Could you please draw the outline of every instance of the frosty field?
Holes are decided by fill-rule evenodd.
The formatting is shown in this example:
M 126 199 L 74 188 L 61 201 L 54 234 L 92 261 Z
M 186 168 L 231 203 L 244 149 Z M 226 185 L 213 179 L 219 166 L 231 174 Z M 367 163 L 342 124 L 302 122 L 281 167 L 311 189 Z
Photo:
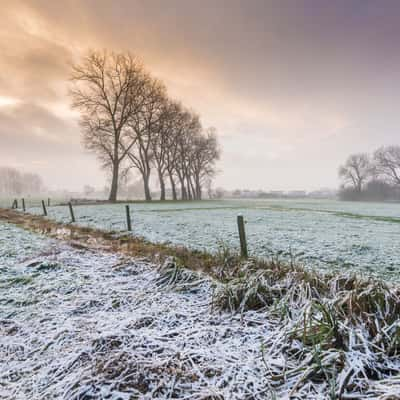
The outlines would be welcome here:
M 219 393 L 227 398 L 237 398 L 252 391 L 265 393 L 266 384 L 262 378 L 263 365 L 260 356 L 261 341 L 266 322 L 262 317 L 256 327 L 249 326 L 245 336 L 243 332 L 247 317 L 240 323 L 239 318 L 209 313 L 210 285 L 205 281 L 194 294 L 160 290 L 155 283 L 158 273 L 156 267 L 144 262 L 137 262 L 115 255 L 76 250 L 64 245 L 4 224 L 0 223 L 0 240 L 3 245 L 0 254 L 0 398 L 9 399 L 98 399 L 129 399 L 160 398 L 161 393 L 179 393 L 201 398 L 212 393 Z M 223 382 L 229 378 L 229 384 Z
M 133 224 L 133 234 L 155 242 L 187 246 L 191 248 L 216 252 L 222 246 L 238 249 L 238 240 L 236 218 L 237 214 L 243 214 L 247 222 L 246 226 L 249 254 L 264 257 L 278 256 L 287 260 L 294 259 L 308 267 L 325 270 L 351 271 L 392 280 L 399 280 L 400 260 L 400 204 L 366 203 L 356 203 L 320 200 L 233 200 L 229 201 L 211 201 L 184 203 L 134 203 L 130 205 Z M 118 231 L 126 229 L 124 204 L 111 205 L 81 206 L 75 207 L 77 223 L 81 225 Z M 64 206 L 49 207 L 49 218 L 64 222 L 70 222 L 68 208 Z M 30 208 L 28 212 L 40 214 L 41 208 Z
M 268 283 L 272 270 L 249 275 L 242 281 L 224 284 L 203 273 L 188 270 L 167 259 L 163 266 L 119 254 L 78 247 L 25 231 L 10 224 L 0 223 L 0 398 L 18 400 L 28 399 L 109 400 L 157 399 L 275 400 L 279 399 L 320 400 L 337 398 L 337 392 L 345 399 L 396 399 L 400 389 L 398 348 L 400 335 L 398 328 L 397 309 L 398 289 L 381 287 L 370 282 L 358 283 L 360 290 L 346 290 L 355 283 L 352 277 L 335 277 L 327 284 L 328 292 L 314 292 L 311 285 L 321 285 L 323 281 L 296 281 L 296 271 Z M 244 300 L 237 311 L 226 310 L 223 304 L 231 290 L 256 281 L 259 285 L 263 307 L 246 307 Z M 338 304 L 343 313 L 349 304 L 361 304 L 359 300 L 379 298 L 383 306 L 373 323 L 371 316 L 351 311 L 352 319 L 337 313 L 333 307 Z M 265 302 L 269 293 L 277 297 L 271 305 Z M 335 341 L 336 335 L 346 342 L 340 346 Z M 325 320 L 325 312 L 332 313 L 332 320 Z M 379 335 L 373 334 L 376 326 L 383 332 Z

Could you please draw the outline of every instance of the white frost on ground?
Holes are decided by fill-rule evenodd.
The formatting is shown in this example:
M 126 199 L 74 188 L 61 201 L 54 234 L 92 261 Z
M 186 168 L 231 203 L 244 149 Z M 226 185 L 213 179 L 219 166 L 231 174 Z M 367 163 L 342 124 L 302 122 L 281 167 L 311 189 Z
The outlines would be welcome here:
M 351 270 L 372 276 L 392 280 L 399 280 L 400 256 L 397 250 L 400 242 L 400 204 L 360 203 L 332 201 L 270 200 L 256 201 L 252 200 L 242 201 L 189 202 L 179 203 L 131 204 L 133 234 L 158 243 L 169 243 L 211 252 L 216 251 L 221 243 L 237 250 L 239 245 L 236 221 L 237 213 L 245 216 L 249 250 L 251 254 L 263 257 L 279 254 L 282 259 L 289 260 L 293 255 L 300 262 L 307 266 L 344 272 Z M 118 231 L 126 229 L 124 204 L 75 206 L 75 214 L 79 225 Z M 48 208 L 49 218 L 64 222 L 70 222 L 68 206 Z M 29 212 L 39 214 L 43 211 L 39 208 L 29 208 Z
M 0 258 L 3 270 L 0 286 L 0 398 L 17 399 L 49 399 L 62 398 L 75 399 L 104 398 L 120 399 L 137 398 L 157 398 L 163 394 L 177 392 L 199 398 L 218 393 L 227 398 L 241 398 L 265 391 L 266 387 L 262 377 L 264 370 L 260 351 L 262 338 L 269 330 L 266 322 L 249 312 L 242 321 L 225 314 L 211 313 L 209 306 L 211 291 L 209 283 L 202 284 L 196 293 L 183 293 L 160 290 L 156 285 L 157 271 L 153 265 L 123 259 L 116 255 L 92 253 L 49 242 L 50 247 L 24 261 Z M 14 233 L 22 238 L 21 230 L 14 229 Z M 119 365 L 109 366 L 111 362 Z
M 17 255 L 0 254 L 0 399 L 23 399 L 160 399 L 176 398 L 187 399 L 272 399 L 274 395 L 269 386 L 274 383 L 268 379 L 272 370 L 280 370 L 286 362 L 282 353 L 272 347 L 285 334 L 283 325 L 266 320 L 266 314 L 261 312 L 248 312 L 234 316 L 209 309 L 213 294 L 211 283 L 207 278 L 192 290 L 180 291 L 160 288 L 157 284 L 158 273 L 156 267 L 143 260 L 132 260 L 117 255 L 78 250 L 0 223 L 0 243 L 19 249 Z M 381 399 L 400 390 L 400 379 L 392 378 L 389 384 L 378 380 L 373 395 L 363 397 L 377 399 L 375 393 L 383 393 Z M 302 394 L 291 398 L 298 399 L 326 399 L 326 386 L 309 383 Z M 293 389 L 294 377 L 287 376 L 291 387 L 275 387 L 278 399 L 289 399 L 289 391 Z M 36 252 L 23 247 L 30 241 L 37 246 Z

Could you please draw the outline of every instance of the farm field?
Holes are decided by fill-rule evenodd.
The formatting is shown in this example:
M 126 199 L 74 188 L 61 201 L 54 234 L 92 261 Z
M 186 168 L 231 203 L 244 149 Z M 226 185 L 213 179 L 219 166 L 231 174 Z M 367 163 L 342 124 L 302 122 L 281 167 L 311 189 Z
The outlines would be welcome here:
M 2 3 L 0 107 L 0 400 L 400 400 L 400 137 L 398 131 L 400 1 L 241 1 L 74 1 L 62 2 L 19 0 Z
M 262 336 L 266 326 L 265 318 L 260 318 L 257 327 L 250 327 L 243 335 L 243 324 L 238 316 L 233 318 L 227 314 L 209 314 L 209 303 L 211 296 L 210 281 L 204 280 L 195 292 L 180 293 L 160 289 L 156 283 L 158 272 L 155 266 L 142 261 L 129 260 L 117 255 L 78 250 L 0 222 L 0 239 L 2 246 L 0 253 L 0 361 L 0 398 L 21 399 L 65 398 L 74 399 L 103 398 L 122 399 L 141 398 L 147 393 L 150 398 L 157 398 L 157 393 L 175 393 L 200 396 L 216 391 L 230 398 L 239 398 L 252 390 L 265 390 L 265 383 L 261 377 L 264 369 L 259 354 Z M 231 381 L 223 386 L 224 376 L 211 371 L 225 371 L 225 377 Z M 174 368 L 179 372 L 179 380 L 170 370 Z M 191 384 L 197 371 L 199 375 L 195 383 Z
M 394 302 L 399 291 L 363 282 L 361 295 L 368 299 L 376 292 L 385 296 L 385 313 L 376 318 L 386 335 L 371 336 L 370 317 L 363 321 L 363 315 L 355 316 L 354 321 L 343 320 L 330 305 L 350 297 L 357 302 L 358 292 L 344 289 L 354 281 L 343 275 L 334 278 L 327 286 L 337 289 L 321 293 L 318 302 L 310 296 L 310 281 L 295 282 L 296 271 L 269 283 L 262 274 L 250 275 L 242 282 L 234 280 L 226 284 L 212 278 L 208 275 L 178 267 L 170 258 L 162 265 L 96 249 L 73 247 L 68 243 L 28 232 L 9 224 L 0 222 L 0 378 L 0 398 L 25 399 L 153 399 L 157 398 L 226 399 L 278 399 L 323 400 L 343 392 L 343 398 L 395 398 L 400 389 L 398 373 L 400 359 L 396 350 L 396 324 L 389 324 L 396 309 Z M 241 290 L 243 283 L 251 289 L 255 279 L 262 285 L 259 294 L 262 306 L 243 300 L 238 309 L 230 309 L 228 302 L 232 290 Z M 332 313 L 332 318 L 339 318 L 340 336 L 346 343 L 342 350 L 335 347 L 335 339 L 326 329 L 325 312 Z M 276 298 L 272 304 L 268 304 L 269 293 L 275 293 Z M 310 317 L 310 332 L 302 325 Z
M 246 230 L 250 255 L 269 258 L 276 257 L 289 261 L 293 259 L 309 268 L 324 270 L 345 272 L 349 271 L 390 280 L 399 280 L 400 262 L 400 204 L 384 203 L 358 203 L 321 200 L 223 200 L 225 201 L 132 203 L 130 206 L 133 228 L 132 234 L 143 237 L 153 242 L 187 246 L 189 248 L 216 252 L 222 247 L 238 249 L 238 238 L 236 220 L 237 214 L 243 214 L 246 221 Z M 75 206 L 75 214 L 79 225 L 118 231 L 126 229 L 124 204 L 107 205 Z M 49 218 L 68 223 L 70 219 L 68 207 L 64 206 L 49 207 Z M 38 215 L 42 212 L 41 207 L 32 207 L 27 211 Z

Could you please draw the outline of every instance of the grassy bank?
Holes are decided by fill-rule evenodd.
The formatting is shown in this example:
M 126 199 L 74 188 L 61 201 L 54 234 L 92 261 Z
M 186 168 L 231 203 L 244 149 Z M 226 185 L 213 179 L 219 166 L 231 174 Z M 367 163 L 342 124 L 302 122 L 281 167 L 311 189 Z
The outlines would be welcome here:
M 268 398 L 281 398 L 283 392 L 287 398 L 356 399 L 399 399 L 400 388 L 400 287 L 381 281 L 361 278 L 356 276 L 320 274 L 289 263 L 282 263 L 278 259 L 264 260 L 254 259 L 244 260 L 224 248 L 216 255 L 189 250 L 185 248 L 154 244 L 128 235 L 57 223 L 38 216 L 25 215 L 11 210 L 0 210 L 0 219 L 32 231 L 68 241 L 75 248 L 112 252 L 119 252 L 134 258 L 146 258 L 161 265 L 156 283 L 162 289 L 192 291 L 206 279 L 212 279 L 214 289 L 211 307 L 213 312 L 226 312 L 237 315 L 244 315 L 252 312 L 266 316 L 279 333 L 273 337 L 267 335 L 260 352 L 265 366 L 265 378 L 269 386 Z

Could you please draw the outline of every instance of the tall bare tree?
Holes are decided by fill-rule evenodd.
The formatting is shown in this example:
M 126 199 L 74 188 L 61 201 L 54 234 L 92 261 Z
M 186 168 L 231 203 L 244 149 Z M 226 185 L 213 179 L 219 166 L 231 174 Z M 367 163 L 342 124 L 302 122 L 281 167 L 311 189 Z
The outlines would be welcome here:
M 130 136 L 127 140 L 127 144 L 122 142 L 123 151 L 127 154 L 133 166 L 139 170 L 143 179 L 145 198 L 147 201 L 151 200 L 150 181 L 151 169 L 154 156 L 152 145 L 153 139 L 157 132 L 164 105 L 166 100 L 166 87 L 158 80 L 148 76 L 146 80 L 145 89 L 145 99 L 144 104 L 140 112 L 132 114 L 128 121 Z
M 166 170 L 168 174 L 172 195 L 172 200 L 177 200 L 177 194 L 176 183 L 175 179 L 177 174 L 176 173 L 178 165 L 179 138 L 183 131 L 185 116 L 186 115 L 180 102 L 173 101 L 169 101 L 169 110 L 168 117 L 170 121 L 171 126 L 169 127 L 171 128 L 167 137 L 167 150 L 165 155 L 166 161 Z
M 388 146 L 386 147 L 382 147 L 375 151 L 374 158 L 376 169 L 377 174 L 379 175 L 391 184 L 398 186 L 400 186 L 400 146 Z
M 102 166 L 110 171 L 111 185 L 109 199 L 114 202 L 117 198 L 119 182 L 123 180 L 129 170 L 133 168 L 141 173 L 146 201 L 151 199 L 150 180 L 152 169 L 156 170 L 160 187 L 160 200 L 166 200 L 166 176 L 171 186 L 173 199 L 177 199 L 176 180 L 180 183 L 182 199 L 194 199 L 201 198 L 202 183 L 206 176 L 211 177 L 215 171 L 214 164 L 219 156 L 215 134 L 204 134 L 199 116 L 192 111 L 184 108 L 180 103 L 169 99 L 164 84 L 147 73 L 140 62 L 129 53 L 115 53 L 90 51 L 81 63 L 74 66 L 71 78 L 73 83 L 71 93 L 73 106 L 79 110 L 81 115 L 80 122 L 83 133 L 83 142 L 87 149 L 94 152 L 102 163 Z
M 368 154 L 362 153 L 354 154 L 349 156 L 344 165 L 339 168 L 339 176 L 343 179 L 345 184 L 350 183 L 358 193 L 361 193 L 362 187 L 373 174 L 374 170 L 369 157 Z
M 206 180 L 211 178 L 216 174 L 215 164 L 220 156 L 220 151 L 217 140 L 216 132 L 215 128 L 209 128 L 206 132 L 193 138 L 193 148 L 191 153 L 190 166 L 195 185 L 194 197 L 197 201 L 202 199 L 202 187 Z
M 192 155 L 191 153 L 193 149 L 193 141 L 194 137 L 200 134 L 202 128 L 200 120 L 198 115 L 188 110 L 184 110 L 182 115 L 179 135 L 177 137 L 178 151 L 177 153 L 176 166 L 175 170 L 179 180 L 181 188 L 181 200 L 193 200 L 194 186 L 192 179 L 190 167 L 190 163 Z
M 166 200 L 166 190 L 165 177 L 168 171 L 169 162 L 170 162 L 169 154 L 173 149 L 174 130 L 176 126 L 176 109 L 175 104 L 168 99 L 166 97 L 163 102 L 158 120 L 158 122 L 155 127 L 155 131 L 151 139 L 151 143 L 154 165 L 157 171 L 160 188 L 160 200 Z
M 71 78 L 73 85 L 70 92 L 73 106 L 79 110 L 81 115 L 80 123 L 83 130 L 83 141 L 87 149 L 95 153 L 105 168 L 109 168 L 111 172 L 111 188 L 109 196 L 109 201 L 115 201 L 117 198 L 120 167 L 134 143 L 136 139 L 129 136 L 128 121 L 142 109 L 145 99 L 145 79 L 142 65 L 135 57 L 129 54 L 90 51 L 81 63 L 74 66 Z M 121 143 L 125 143 L 123 149 Z

